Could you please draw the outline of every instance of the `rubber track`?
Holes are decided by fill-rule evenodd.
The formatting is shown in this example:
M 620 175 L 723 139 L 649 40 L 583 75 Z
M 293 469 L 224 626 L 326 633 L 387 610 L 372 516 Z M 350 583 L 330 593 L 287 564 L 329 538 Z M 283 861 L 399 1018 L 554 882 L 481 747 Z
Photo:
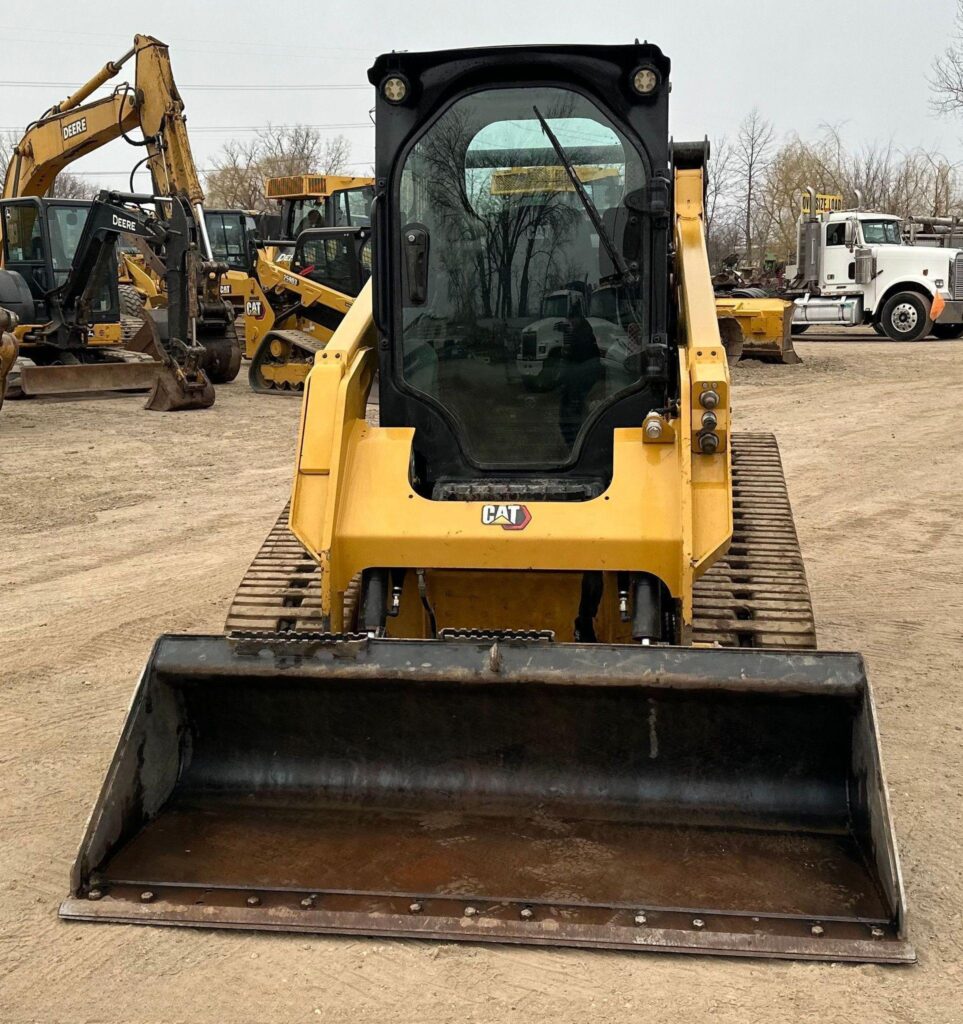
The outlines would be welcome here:
M 730 551 L 695 584 L 693 637 L 694 642 L 726 646 L 813 649 L 816 641 L 810 597 L 776 440 L 771 434 L 735 434 L 732 439 L 734 530 Z M 228 613 L 225 630 L 320 630 L 320 569 L 288 529 L 288 510 L 286 506 L 241 582 Z M 358 600 L 353 586 L 346 597 L 347 604 Z

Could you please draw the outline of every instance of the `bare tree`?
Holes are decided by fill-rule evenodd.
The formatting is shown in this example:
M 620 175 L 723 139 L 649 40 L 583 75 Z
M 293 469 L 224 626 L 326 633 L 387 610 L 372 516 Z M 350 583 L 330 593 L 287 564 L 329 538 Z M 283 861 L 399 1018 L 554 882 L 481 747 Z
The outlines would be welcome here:
M 91 200 L 101 191 L 101 186 L 69 172 L 62 171 L 55 179 L 47 195 L 54 198 Z
M 753 108 L 741 123 L 733 147 L 732 159 L 737 191 L 740 201 L 744 226 L 745 256 L 747 263 L 751 261 L 754 237 L 753 226 L 758 200 L 758 190 L 768 162 L 775 137 L 773 124 L 761 116 L 758 108 Z
M 305 126 L 273 126 L 268 124 L 249 141 L 229 140 L 212 161 L 213 169 L 207 176 L 205 183 L 209 206 L 261 210 L 269 209 L 270 204 L 264 193 L 264 179 L 273 177 L 313 173 L 326 174 L 344 173 L 350 155 L 350 143 L 344 135 L 323 137 L 317 129 Z
M 939 113 L 952 114 L 963 110 L 963 0 L 957 0 L 957 9 L 954 25 L 954 34 L 951 42 L 940 56 L 934 60 L 929 80 L 932 96 L 932 107 Z

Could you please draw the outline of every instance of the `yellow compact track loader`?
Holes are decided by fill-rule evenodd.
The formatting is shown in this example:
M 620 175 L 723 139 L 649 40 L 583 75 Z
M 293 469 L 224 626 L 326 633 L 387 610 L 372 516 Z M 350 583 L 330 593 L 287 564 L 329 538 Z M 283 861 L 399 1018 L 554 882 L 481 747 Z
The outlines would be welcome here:
M 224 636 L 161 636 L 151 653 L 81 847 L 61 916 L 72 919 L 884 962 L 913 961 L 870 689 L 858 654 L 814 651 L 812 613 L 777 451 L 770 436 L 732 433 L 726 356 L 720 341 L 703 231 L 705 146 L 668 143 L 669 60 L 653 44 L 620 46 L 554 45 L 382 55 L 368 73 L 377 93 L 374 275 L 314 363 L 304 394 L 289 524 L 307 555 L 280 528 L 259 555 L 230 614 L 254 627 Z M 566 310 L 560 386 L 532 392 L 517 373 L 518 338 L 542 316 L 550 293 L 611 289 L 590 318 L 574 303 Z M 496 190 L 496 172 L 530 166 L 564 167 L 556 191 Z M 576 166 L 613 167 L 620 186 L 600 209 L 578 177 Z M 380 375 L 380 423 L 368 423 L 365 406 L 376 370 Z
M 371 232 L 369 227 L 308 228 L 299 234 L 290 254 L 282 261 L 271 255 L 278 250 L 270 244 L 259 250 L 253 274 L 248 280 L 244 317 L 245 355 L 250 359 L 249 380 L 254 391 L 269 393 L 301 392 L 316 355 L 330 339 L 369 276 L 370 256 L 366 249 Z

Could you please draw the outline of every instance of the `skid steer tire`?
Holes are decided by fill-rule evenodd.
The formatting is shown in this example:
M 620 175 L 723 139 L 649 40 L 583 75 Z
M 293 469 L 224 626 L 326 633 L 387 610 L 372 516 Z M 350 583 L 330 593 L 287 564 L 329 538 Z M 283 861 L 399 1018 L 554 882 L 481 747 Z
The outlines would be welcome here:
M 807 324 L 792 324 L 790 329 L 792 336 L 800 335 L 806 332 L 811 325 Z
M 926 301 L 922 296 L 915 292 L 904 291 L 892 296 L 884 306 L 880 322 L 886 336 L 892 341 L 916 342 L 930 334 L 933 328 Z

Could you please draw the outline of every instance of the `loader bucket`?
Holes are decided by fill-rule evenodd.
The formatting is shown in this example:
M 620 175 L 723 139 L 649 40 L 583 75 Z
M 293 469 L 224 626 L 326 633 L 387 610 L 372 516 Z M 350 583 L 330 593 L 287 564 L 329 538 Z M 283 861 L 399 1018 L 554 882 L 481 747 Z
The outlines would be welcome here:
M 880 763 L 872 698 L 857 654 L 563 644 L 533 638 L 412 641 L 318 634 L 239 634 L 232 637 L 161 636 L 150 657 L 81 847 L 61 916 L 68 919 L 897 963 L 915 959 L 904 930 L 902 887 Z

